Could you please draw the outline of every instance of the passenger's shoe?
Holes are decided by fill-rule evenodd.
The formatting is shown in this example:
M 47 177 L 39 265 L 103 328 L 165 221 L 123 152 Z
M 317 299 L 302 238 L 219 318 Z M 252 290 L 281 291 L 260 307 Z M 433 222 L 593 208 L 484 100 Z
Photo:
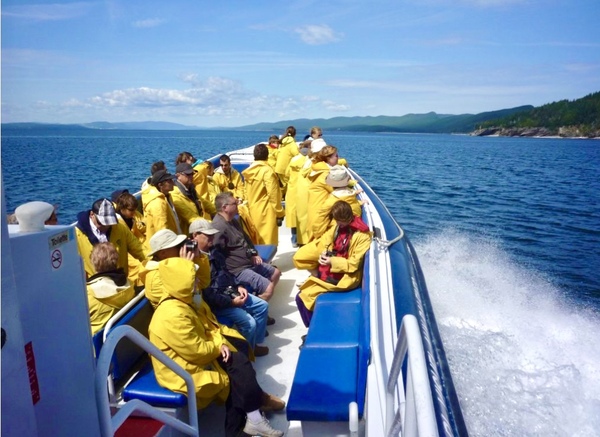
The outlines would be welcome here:
M 268 315 L 267 324 L 267 325 L 271 325 L 275 324 L 275 319 L 269 316 Z
M 286 404 L 283 400 L 271 394 L 263 393 L 262 398 L 262 404 L 260 408 L 263 412 L 274 411 L 280 411 L 284 409 Z
M 246 434 L 253 436 L 274 437 L 282 437 L 284 434 L 284 432 L 272 428 L 268 420 L 263 415 L 262 420 L 256 424 L 247 418 L 245 426 L 243 430 Z
M 255 345 L 254 352 L 255 357 L 261 357 L 267 355 L 269 352 L 269 348 L 266 346 Z

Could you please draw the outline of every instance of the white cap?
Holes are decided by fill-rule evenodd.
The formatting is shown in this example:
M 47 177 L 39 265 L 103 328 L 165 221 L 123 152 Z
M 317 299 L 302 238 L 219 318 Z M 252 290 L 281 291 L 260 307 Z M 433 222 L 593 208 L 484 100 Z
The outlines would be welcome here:
M 318 153 L 320 151 L 326 146 L 327 146 L 326 141 L 320 138 L 312 141 L 310 145 L 312 154 Z
M 23 204 L 16 208 L 15 212 L 20 228 L 20 232 L 38 232 L 44 230 L 44 222 L 49 219 L 54 210 L 54 206 L 46 202 L 38 201 L 33 201 Z

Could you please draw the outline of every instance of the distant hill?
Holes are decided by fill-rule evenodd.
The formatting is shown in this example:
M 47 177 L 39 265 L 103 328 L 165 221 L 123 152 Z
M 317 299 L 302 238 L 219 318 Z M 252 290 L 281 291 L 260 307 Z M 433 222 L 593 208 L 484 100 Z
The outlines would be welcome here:
M 498 118 L 533 108 L 531 105 L 477 114 L 448 115 L 432 112 L 424 114 L 409 114 L 401 116 L 338 117 L 327 119 L 300 119 L 288 120 L 271 123 L 261 123 L 239 127 L 234 130 L 249 130 L 272 131 L 283 133 L 288 126 L 294 126 L 298 132 L 308 132 L 312 126 L 317 125 L 326 131 L 336 131 L 391 132 L 416 133 L 467 133 L 473 131 L 484 121 Z
M 8 129 L 31 130 L 35 129 L 54 130 L 88 130 L 92 129 L 107 130 L 198 130 L 202 128 L 175 123 L 156 121 L 134 122 L 122 122 L 114 123 L 102 121 L 82 124 L 61 124 L 39 123 L 26 122 L 24 123 L 2 123 L 2 130 Z
M 600 137 L 600 91 L 575 100 L 563 100 L 527 110 L 506 115 L 497 119 L 489 119 L 481 123 L 478 130 L 473 134 L 482 136 L 489 135 L 514 136 L 553 136 L 576 137 Z

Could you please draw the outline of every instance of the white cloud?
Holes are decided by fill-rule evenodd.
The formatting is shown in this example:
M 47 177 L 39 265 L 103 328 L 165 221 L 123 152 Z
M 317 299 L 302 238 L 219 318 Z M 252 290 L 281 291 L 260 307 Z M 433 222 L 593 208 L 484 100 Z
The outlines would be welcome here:
M 151 28 L 156 27 L 158 26 L 164 22 L 164 20 L 157 18 L 148 18 L 150 19 L 139 20 L 132 23 L 132 26 L 138 28 Z
M 327 44 L 339 41 L 343 35 L 335 33 L 328 25 L 310 25 L 306 26 L 302 26 L 294 31 L 299 34 L 302 40 L 309 45 L 320 45 Z
M 88 13 L 95 4 L 91 2 L 77 2 L 73 3 L 66 3 L 62 4 L 58 3 L 5 6 L 2 7 L 2 15 L 6 17 L 11 17 L 35 21 L 57 21 L 66 20 L 79 17 Z

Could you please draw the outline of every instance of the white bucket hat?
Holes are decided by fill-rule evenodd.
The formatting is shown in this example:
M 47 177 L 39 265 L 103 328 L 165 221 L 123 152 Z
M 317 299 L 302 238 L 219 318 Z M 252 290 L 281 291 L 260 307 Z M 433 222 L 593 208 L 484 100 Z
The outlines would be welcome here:
M 166 229 L 161 229 L 152 236 L 149 241 L 151 250 L 147 257 L 151 257 L 161 250 L 171 248 L 177 246 L 188 238 L 184 235 L 176 235 L 173 231 Z
M 211 223 L 205 219 L 195 219 L 189 226 L 189 235 L 198 232 L 207 235 L 214 235 L 219 232 L 216 228 L 212 227 Z
M 326 183 L 330 186 L 336 188 L 342 188 L 347 187 L 350 180 L 350 176 L 347 171 L 345 167 L 340 165 L 336 165 L 331 168 L 327 177 L 326 178 Z

